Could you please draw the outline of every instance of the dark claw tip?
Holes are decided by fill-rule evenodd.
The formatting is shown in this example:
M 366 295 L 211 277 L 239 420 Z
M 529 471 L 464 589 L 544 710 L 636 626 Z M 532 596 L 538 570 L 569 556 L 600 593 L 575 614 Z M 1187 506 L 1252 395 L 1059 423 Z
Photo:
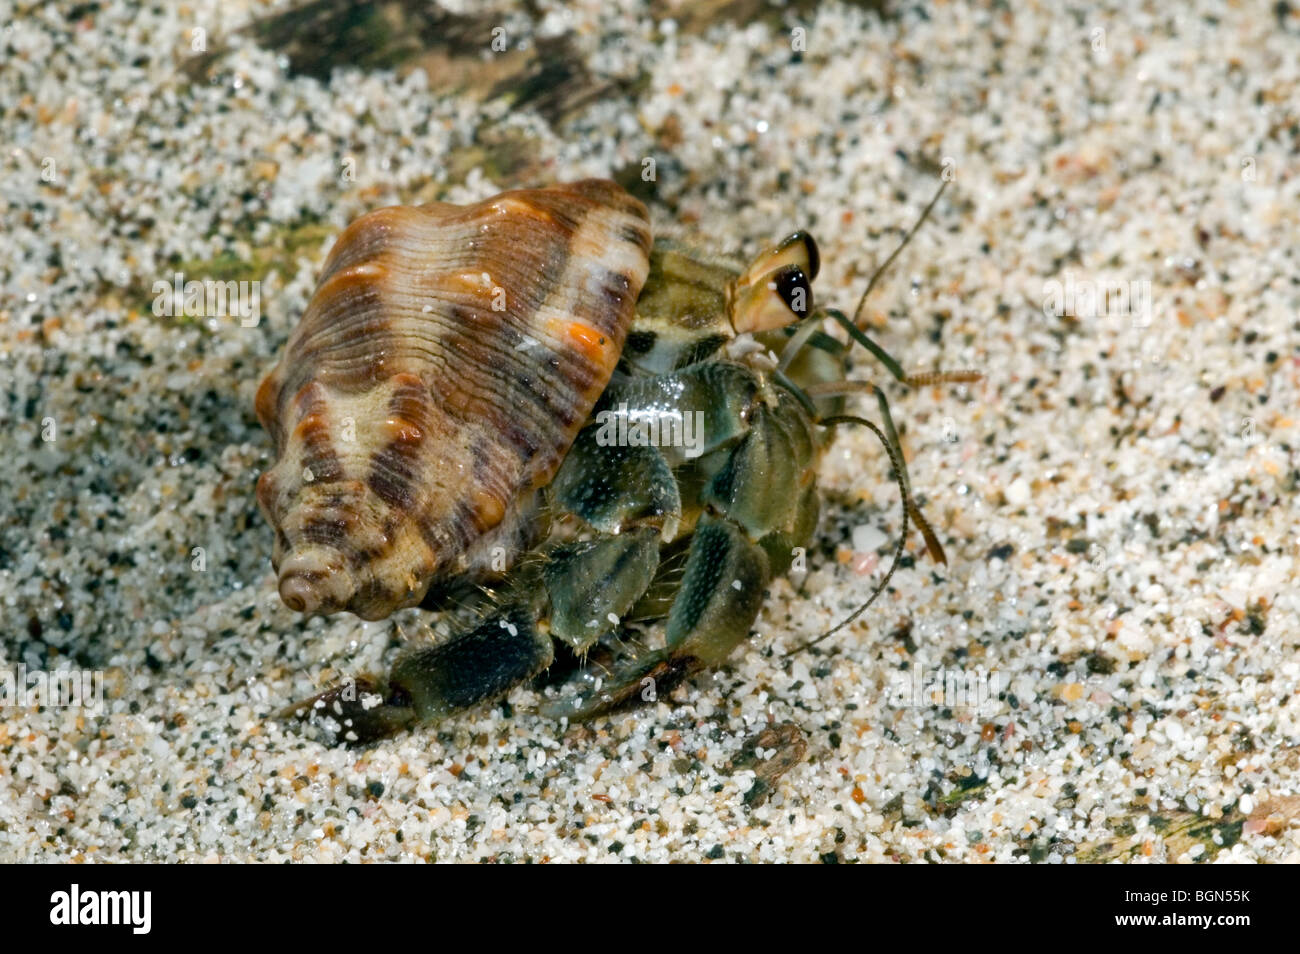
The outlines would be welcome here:
M 358 746 L 392 736 L 410 727 L 416 717 L 408 695 L 398 687 L 391 685 L 386 695 L 378 681 L 368 677 L 358 677 L 280 711 L 275 716 L 281 720 L 294 719 L 323 726 L 332 733 L 335 744 Z

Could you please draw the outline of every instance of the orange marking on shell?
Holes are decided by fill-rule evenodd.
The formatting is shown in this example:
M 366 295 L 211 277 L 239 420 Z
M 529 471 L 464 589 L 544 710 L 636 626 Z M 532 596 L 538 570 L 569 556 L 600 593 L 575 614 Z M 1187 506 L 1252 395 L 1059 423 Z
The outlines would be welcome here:
M 561 337 L 565 337 L 592 362 L 603 367 L 608 361 L 609 340 L 606 336 L 580 322 L 557 322 L 562 326 Z
M 478 491 L 473 496 L 473 505 L 479 524 L 485 528 L 489 528 L 497 526 L 503 518 L 505 513 L 505 506 L 496 496 L 484 491 Z
M 324 416 L 320 413 L 311 413 L 300 420 L 294 430 L 292 437 L 303 441 L 318 440 L 327 432 L 328 424 Z
M 261 382 L 256 393 L 255 402 L 255 411 L 259 421 L 267 430 L 271 430 L 275 415 L 275 404 L 279 391 L 278 382 L 274 380 L 272 376 L 268 376 Z
M 256 495 L 259 504 L 264 514 L 269 518 L 272 512 L 272 506 L 276 491 L 276 483 L 270 471 L 266 471 L 260 475 L 257 482 Z
M 502 216 L 530 218 L 543 223 L 553 222 L 554 218 L 549 211 L 531 202 L 514 197 L 503 197 L 494 202 L 490 206 L 491 211 Z
M 419 375 L 408 372 L 396 372 L 388 378 L 394 391 L 407 389 L 416 390 L 424 390 L 425 388 L 423 380 Z
M 363 286 L 382 281 L 386 274 L 386 269 L 374 262 L 367 262 L 346 267 L 338 270 L 329 275 L 318 288 L 316 294 L 320 295 L 323 291 L 327 294 L 340 294 L 346 286 L 355 285 Z
M 452 293 L 468 298 L 479 298 L 489 301 L 495 284 L 489 276 L 485 281 L 485 272 L 480 269 L 453 274 L 449 274 L 441 277 L 440 284 L 442 291 Z
M 407 443 L 417 442 L 422 439 L 423 435 L 417 423 L 408 420 L 397 418 L 390 418 L 385 420 L 384 424 L 390 436 L 390 439 Z
M 325 390 L 318 382 L 312 381 L 300 388 L 293 396 L 290 406 L 290 410 L 294 416 L 313 414 L 322 404 L 325 394 Z
M 595 180 L 543 189 L 509 192 L 477 204 L 386 208 L 363 216 L 341 233 L 322 270 L 321 280 L 279 363 L 258 389 L 257 412 L 276 442 L 277 464 L 259 480 L 259 500 L 277 529 L 274 562 L 296 576 L 285 590 L 306 613 L 347 609 L 372 620 L 421 599 L 436 574 L 478 565 L 472 552 L 485 533 L 511 520 L 524 520 L 528 491 L 548 483 L 613 372 L 648 270 L 648 218 L 642 205 L 614 184 Z M 504 291 L 507 309 L 499 310 L 497 290 Z M 512 525 L 500 529 L 512 541 Z

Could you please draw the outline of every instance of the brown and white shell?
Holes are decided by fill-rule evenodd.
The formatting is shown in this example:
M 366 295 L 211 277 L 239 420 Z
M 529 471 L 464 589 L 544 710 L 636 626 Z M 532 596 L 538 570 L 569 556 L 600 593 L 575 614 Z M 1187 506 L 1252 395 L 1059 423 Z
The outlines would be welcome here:
M 619 357 L 648 268 L 650 233 L 645 207 L 610 181 L 591 180 L 541 189 L 507 192 L 471 206 L 439 205 L 383 208 L 357 219 L 340 235 L 325 265 L 317 288 L 280 361 L 257 390 L 256 413 L 273 438 L 277 461 L 258 481 L 258 501 L 276 532 L 273 560 L 284 604 L 306 613 L 352 612 L 371 620 L 420 602 L 432 581 L 456 575 L 478 559 L 484 541 L 505 535 L 531 493 L 550 480 L 610 378 Z

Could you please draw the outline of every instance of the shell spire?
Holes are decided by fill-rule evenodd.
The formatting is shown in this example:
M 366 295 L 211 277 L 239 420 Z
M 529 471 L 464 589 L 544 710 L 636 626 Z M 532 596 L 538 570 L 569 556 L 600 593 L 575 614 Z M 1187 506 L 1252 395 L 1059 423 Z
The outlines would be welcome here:
M 258 481 L 258 501 L 276 531 L 273 560 L 285 605 L 305 613 L 351 612 L 371 620 L 419 602 L 433 580 L 463 572 L 486 540 L 509 537 L 521 520 L 530 493 L 550 480 L 608 382 L 620 354 L 648 268 L 650 229 L 645 208 L 611 181 L 588 180 L 541 189 L 507 192 L 476 204 L 383 208 L 357 219 L 340 235 L 323 268 L 319 284 L 279 363 L 259 386 L 255 410 L 273 439 L 277 461 Z

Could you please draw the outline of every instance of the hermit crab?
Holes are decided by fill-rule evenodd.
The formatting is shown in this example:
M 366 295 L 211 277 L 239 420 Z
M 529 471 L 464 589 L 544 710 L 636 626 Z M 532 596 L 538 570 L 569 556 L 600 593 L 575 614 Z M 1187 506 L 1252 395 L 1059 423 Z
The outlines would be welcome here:
M 689 674 L 719 665 L 750 632 L 770 583 L 812 539 L 819 518 L 818 465 L 836 424 L 866 425 L 885 446 L 904 505 L 903 529 L 889 574 L 901 555 L 909 518 L 921 528 L 931 558 L 944 562 L 942 547 L 914 503 L 884 393 L 847 376 L 850 346 L 863 345 L 898 379 L 911 384 L 975 380 L 974 373 L 908 375 L 843 312 L 811 306 L 820 255 L 811 235 L 798 231 L 741 268 L 651 234 L 646 208 L 611 181 L 591 181 L 504 193 L 477 204 L 387 208 L 362 216 L 342 233 L 327 260 L 320 282 L 280 361 L 258 389 L 257 414 L 275 442 L 276 462 L 258 481 L 258 500 L 275 532 L 274 561 L 284 604 L 305 614 L 345 611 L 376 620 L 404 607 L 453 608 L 460 624 L 449 639 L 405 651 L 385 676 L 357 678 L 285 711 L 331 719 L 340 742 L 363 743 L 500 698 L 529 679 L 544 681 L 541 710 L 555 718 L 583 719 L 663 693 Z M 845 399 L 855 393 L 875 393 L 881 424 L 844 414 Z M 827 320 L 844 329 L 848 345 L 825 331 Z

